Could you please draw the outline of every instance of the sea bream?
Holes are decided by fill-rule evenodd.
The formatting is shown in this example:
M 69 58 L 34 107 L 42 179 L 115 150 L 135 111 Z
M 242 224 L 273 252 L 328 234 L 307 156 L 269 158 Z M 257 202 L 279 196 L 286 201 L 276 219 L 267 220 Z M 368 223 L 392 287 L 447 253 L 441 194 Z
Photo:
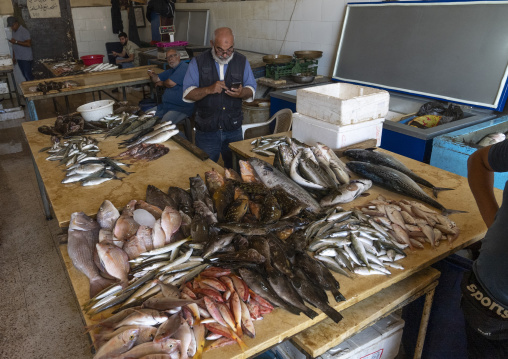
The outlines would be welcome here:
M 114 282 L 104 278 L 100 274 L 99 270 L 94 263 L 93 256 L 95 245 L 98 243 L 100 226 L 97 222 L 82 212 L 74 212 L 71 216 L 68 233 L 68 244 L 67 248 L 69 256 L 73 263 L 74 267 L 86 275 L 90 281 L 90 298 L 94 297 L 96 294 Z

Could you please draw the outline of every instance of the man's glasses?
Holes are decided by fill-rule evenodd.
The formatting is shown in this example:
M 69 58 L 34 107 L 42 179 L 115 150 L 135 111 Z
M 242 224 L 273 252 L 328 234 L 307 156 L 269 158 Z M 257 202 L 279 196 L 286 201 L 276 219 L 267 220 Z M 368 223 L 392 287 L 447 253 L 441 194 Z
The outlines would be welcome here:
M 226 55 L 226 54 L 230 55 L 234 52 L 234 48 L 232 47 L 226 50 L 224 50 L 220 48 L 215 47 L 215 52 L 216 50 L 217 55 Z
M 178 57 L 178 54 L 170 54 L 172 55 L 168 55 L 167 57 L 168 61 L 169 59 Z

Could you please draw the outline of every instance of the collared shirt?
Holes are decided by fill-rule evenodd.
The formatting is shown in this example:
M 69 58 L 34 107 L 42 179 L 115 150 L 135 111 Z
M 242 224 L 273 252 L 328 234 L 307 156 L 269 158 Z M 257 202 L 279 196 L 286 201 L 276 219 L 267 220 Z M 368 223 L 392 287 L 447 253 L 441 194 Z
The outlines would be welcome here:
M 127 58 L 132 54 L 134 54 L 134 58 L 133 62 L 134 66 L 139 66 L 139 59 L 138 52 L 139 46 L 137 45 L 133 42 L 129 40 L 126 45 L 123 46 L 123 50 L 124 50 L 126 55 L 124 56 Z
M 190 103 L 184 102 L 182 98 L 183 90 L 183 83 L 185 75 L 189 66 L 188 63 L 181 61 L 175 69 L 171 68 L 159 74 L 159 79 L 164 82 L 169 79 L 177 84 L 173 87 L 165 89 L 162 99 L 162 105 L 158 109 L 156 115 L 160 117 L 170 110 L 184 113 L 189 116 L 191 116 L 194 110 L 194 104 Z
M 17 60 L 22 60 L 29 61 L 33 60 L 33 55 L 31 47 L 22 46 L 18 44 L 12 44 L 12 46 L 16 61 Z M 31 38 L 28 30 L 21 25 L 20 25 L 17 31 L 13 31 L 12 38 L 20 42 L 25 41 Z
M 184 101 L 191 103 L 195 101 L 185 99 L 185 96 L 191 91 L 196 88 L 199 88 L 199 72 L 196 60 L 194 57 L 189 64 L 189 68 L 185 77 L 183 84 L 183 93 Z M 242 86 L 252 89 L 252 97 L 246 100 L 246 102 L 251 102 L 254 100 L 257 84 L 253 74 L 252 70 L 248 61 L 245 61 L 245 67 L 243 77 L 243 82 Z M 224 81 L 225 74 L 227 70 L 228 64 L 220 64 L 215 61 L 216 70 L 219 75 L 219 80 Z

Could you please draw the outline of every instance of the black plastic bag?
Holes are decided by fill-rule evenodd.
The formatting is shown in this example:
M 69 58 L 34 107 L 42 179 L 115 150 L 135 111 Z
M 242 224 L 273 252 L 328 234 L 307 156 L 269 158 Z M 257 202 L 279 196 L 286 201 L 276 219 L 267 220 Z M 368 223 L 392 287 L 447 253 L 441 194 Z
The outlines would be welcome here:
M 439 124 L 445 124 L 457 120 L 464 118 L 464 115 L 462 110 L 459 106 L 451 104 L 447 107 L 439 102 L 428 102 L 421 106 L 416 116 L 431 115 L 443 116 Z

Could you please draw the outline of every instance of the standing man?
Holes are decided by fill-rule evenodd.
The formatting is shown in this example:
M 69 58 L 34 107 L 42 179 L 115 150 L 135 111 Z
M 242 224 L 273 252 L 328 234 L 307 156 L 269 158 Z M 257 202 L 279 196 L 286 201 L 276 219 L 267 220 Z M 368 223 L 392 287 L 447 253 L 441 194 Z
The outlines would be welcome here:
M 11 16 L 7 18 L 7 26 L 11 28 L 12 32 L 12 38 L 8 40 L 12 44 L 13 52 L 13 63 L 18 65 L 27 82 L 33 80 L 32 70 L 33 56 L 31 45 L 31 38 L 28 30 L 18 23 L 17 18 Z
M 117 56 L 116 63 L 121 65 L 121 68 L 130 68 L 139 66 L 139 62 L 138 53 L 139 46 L 129 40 L 127 34 L 124 32 L 120 32 L 118 35 L 120 41 L 123 46 L 123 51 L 120 53 L 114 51 L 111 53 L 115 56 Z
M 212 48 L 204 52 L 192 60 L 184 80 L 183 88 L 184 101 L 196 103 L 196 114 L 195 118 L 196 132 L 195 137 L 196 145 L 206 152 L 214 162 L 218 160 L 221 153 L 226 168 L 232 168 L 232 156 L 229 147 L 229 143 L 239 141 L 243 139 L 241 126 L 243 118 L 242 107 L 242 100 L 253 101 L 256 88 L 256 82 L 249 63 L 243 55 L 234 51 L 234 37 L 231 28 L 217 28 L 214 33 L 214 40 L 210 41 Z
M 175 49 L 171 49 L 166 52 L 167 62 L 170 68 L 158 75 L 150 69 L 148 72 L 149 76 L 156 86 L 160 86 L 165 88 L 162 98 L 162 103 L 158 105 L 155 116 L 161 117 L 163 122 L 171 121 L 173 124 L 177 124 L 186 118 L 191 116 L 194 110 L 194 103 L 183 102 L 183 81 L 189 65 L 181 61 L 179 53 Z
M 151 45 L 155 45 L 156 42 L 165 41 L 169 41 L 169 35 L 166 34 L 161 36 L 159 31 L 159 27 L 162 26 L 172 25 L 175 12 L 175 0 L 149 0 L 147 5 L 146 12 L 146 17 L 151 24 L 151 36 L 152 38 Z
M 462 284 L 462 291 L 463 295 L 461 305 L 465 317 L 468 352 L 468 358 L 508 358 L 508 262 L 505 257 L 508 252 L 508 242 L 506 224 L 508 220 L 508 196 L 507 183 L 504 188 L 502 204 L 500 208 L 493 193 L 494 172 L 508 172 L 508 139 L 494 145 L 482 148 L 471 155 L 468 160 L 468 182 L 488 231 L 483 239 L 479 256 L 473 264 L 473 272 L 465 274 Z

